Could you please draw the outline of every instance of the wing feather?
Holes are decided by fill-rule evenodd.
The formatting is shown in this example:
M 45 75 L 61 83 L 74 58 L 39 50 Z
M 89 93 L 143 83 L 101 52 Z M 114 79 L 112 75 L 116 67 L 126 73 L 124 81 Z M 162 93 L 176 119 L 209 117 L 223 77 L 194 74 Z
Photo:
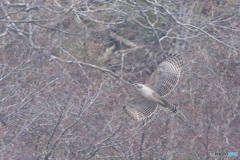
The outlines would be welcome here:
M 151 116 L 156 110 L 158 105 L 156 102 L 151 101 L 144 98 L 140 98 L 142 99 L 139 99 L 133 103 L 131 103 L 126 106 L 124 106 L 124 109 L 130 117 L 137 121 L 139 121 Z
M 164 110 L 167 114 L 172 115 L 176 114 L 178 110 L 178 104 L 168 103 L 166 100 L 162 99 L 160 100 L 163 102 L 162 104 L 158 103 L 148 100 L 143 97 L 140 99 L 134 100 L 133 102 L 123 107 L 123 108 L 130 117 L 137 121 L 139 121 L 151 116 L 156 110 L 158 106 Z
M 163 60 L 159 65 L 157 69 L 154 73 L 153 78 L 151 77 L 154 82 L 154 84 L 153 88 L 161 97 L 165 96 L 171 92 L 175 87 L 177 84 L 179 80 L 180 75 L 183 63 L 181 58 L 179 55 L 175 54 L 171 55 L 170 55 Z

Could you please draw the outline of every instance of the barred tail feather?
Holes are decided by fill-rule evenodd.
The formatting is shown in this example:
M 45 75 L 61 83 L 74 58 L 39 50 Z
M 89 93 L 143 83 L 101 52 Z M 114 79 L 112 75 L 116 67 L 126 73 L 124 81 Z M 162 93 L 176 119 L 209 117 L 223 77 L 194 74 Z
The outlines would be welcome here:
M 177 104 L 169 103 L 168 106 L 164 107 L 161 108 L 166 112 L 166 113 L 170 115 L 174 115 L 178 112 L 179 108 L 179 105 Z

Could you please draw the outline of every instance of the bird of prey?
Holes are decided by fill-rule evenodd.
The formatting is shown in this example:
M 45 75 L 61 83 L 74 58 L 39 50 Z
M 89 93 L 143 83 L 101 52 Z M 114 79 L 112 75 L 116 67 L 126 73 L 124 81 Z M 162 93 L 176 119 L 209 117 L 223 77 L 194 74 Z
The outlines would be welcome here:
M 155 71 L 151 76 L 145 85 L 137 83 L 132 84 L 135 86 L 139 93 L 130 103 L 123 107 L 124 109 L 130 117 L 137 121 L 139 121 L 151 116 L 157 109 L 157 107 L 161 107 L 165 112 L 172 115 L 173 114 L 177 113 L 178 108 L 178 104 L 169 103 L 164 99 L 163 98 L 173 90 L 177 84 L 179 80 L 180 75 L 183 63 L 181 57 L 177 54 L 171 54 L 167 56 L 160 62 L 160 63 Z

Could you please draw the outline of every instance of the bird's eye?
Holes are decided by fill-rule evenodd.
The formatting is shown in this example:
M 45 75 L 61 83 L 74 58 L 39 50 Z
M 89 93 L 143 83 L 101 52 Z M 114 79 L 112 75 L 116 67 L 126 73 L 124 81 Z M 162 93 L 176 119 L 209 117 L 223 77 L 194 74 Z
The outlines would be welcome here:
M 134 83 L 136 84 L 134 84 L 136 88 L 137 87 L 139 89 L 143 88 L 142 87 L 142 85 Z

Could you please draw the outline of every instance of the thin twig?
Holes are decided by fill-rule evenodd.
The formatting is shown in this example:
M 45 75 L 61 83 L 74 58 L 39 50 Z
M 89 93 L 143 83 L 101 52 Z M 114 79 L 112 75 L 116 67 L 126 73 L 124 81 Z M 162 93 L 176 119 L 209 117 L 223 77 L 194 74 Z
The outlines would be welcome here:
M 90 67 L 96 69 L 97 69 L 105 73 L 109 74 L 114 77 L 114 78 L 119 79 L 124 82 L 128 84 L 132 85 L 132 83 L 125 80 L 119 75 L 111 71 L 112 70 L 105 69 L 95 65 L 83 62 L 78 60 L 74 61 L 66 61 L 59 58 L 55 56 L 51 55 L 52 60 L 53 59 L 57 59 L 64 62 L 70 63 L 74 63 Z

